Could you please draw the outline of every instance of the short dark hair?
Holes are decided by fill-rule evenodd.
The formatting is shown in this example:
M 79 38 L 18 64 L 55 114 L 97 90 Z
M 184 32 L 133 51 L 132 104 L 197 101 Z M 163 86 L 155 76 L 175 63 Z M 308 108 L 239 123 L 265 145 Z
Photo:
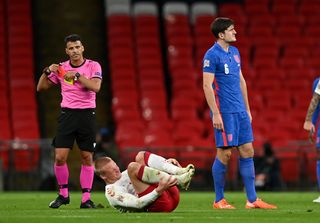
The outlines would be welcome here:
M 72 42 L 81 41 L 81 37 L 77 34 L 73 34 L 66 36 L 64 39 L 65 43 L 67 44 L 68 42 Z
M 210 27 L 211 29 L 211 31 L 216 38 L 218 38 L 220 32 L 224 32 L 226 30 L 232 25 L 234 25 L 234 20 L 233 20 L 229 18 L 222 17 L 218 17 L 212 22 Z

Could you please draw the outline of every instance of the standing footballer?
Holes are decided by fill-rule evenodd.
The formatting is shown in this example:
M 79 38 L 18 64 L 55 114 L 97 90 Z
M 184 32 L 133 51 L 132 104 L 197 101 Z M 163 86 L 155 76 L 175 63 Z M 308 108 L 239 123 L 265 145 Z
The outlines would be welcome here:
M 46 90 L 54 85 L 60 85 L 62 98 L 60 115 L 58 119 L 58 125 L 57 132 L 52 144 L 55 148 L 55 157 L 54 170 L 59 188 L 59 196 L 49 204 L 49 208 L 58 208 L 62 205 L 69 204 L 70 201 L 68 187 L 68 183 L 69 173 L 67 163 L 68 155 L 73 146 L 75 139 L 81 152 L 81 163 L 80 182 L 82 190 L 82 198 L 80 208 L 95 208 L 95 204 L 90 200 L 90 194 L 93 182 L 94 173 L 93 158 L 95 139 L 95 132 L 96 128 L 95 119 L 96 93 L 100 90 L 102 79 L 102 74 L 101 67 L 98 62 L 84 58 L 83 54 L 84 50 L 80 36 L 76 34 L 65 37 L 65 53 L 69 56 L 69 60 L 58 64 L 52 64 L 44 69 L 37 86 L 37 91 Z
M 252 143 L 253 137 L 251 122 L 251 115 L 248 100 L 246 83 L 241 71 L 240 60 L 240 55 L 237 48 L 229 45 L 236 41 L 236 33 L 233 19 L 219 17 L 215 19 L 211 25 L 211 30 L 217 41 L 206 53 L 203 60 L 203 87 L 206 100 L 210 108 L 214 130 L 217 153 L 212 169 L 216 197 L 212 207 L 218 209 L 234 209 L 235 207 L 227 202 L 224 196 L 224 188 L 226 168 L 231 156 L 232 148 L 237 148 L 240 154 L 239 163 L 239 168 L 243 181 L 247 197 L 246 208 L 254 208 L 273 209 L 277 206 L 268 204 L 257 197 L 254 182 L 255 178 L 254 163 L 253 159 L 254 151 Z
M 309 105 L 304 124 L 304 126 L 303 126 L 305 130 L 309 131 L 309 138 L 311 142 L 314 142 L 313 138 L 315 131 L 315 127 L 318 121 L 319 121 L 320 103 L 320 79 L 319 77 L 314 80 L 313 87 L 313 95 Z M 318 126 L 316 138 L 317 157 L 316 170 L 318 186 L 319 190 L 320 188 L 320 126 Z M 318 203 L 320 203 L 320 195 L 319 197 L 313 200 L 313 202 Z

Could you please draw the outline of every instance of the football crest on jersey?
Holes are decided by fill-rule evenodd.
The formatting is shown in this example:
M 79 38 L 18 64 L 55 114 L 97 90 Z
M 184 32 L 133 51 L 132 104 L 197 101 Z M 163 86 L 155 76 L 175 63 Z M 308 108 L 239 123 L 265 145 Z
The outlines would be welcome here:
M 240 63 L 240 59 L 238 55 L 233 55 L 234 58 L 237 63 Z
M 210 67 L 210 61 L 206 59 L 205 61 L 204 59 L 203 67 L 205 68 L 206 67 Z

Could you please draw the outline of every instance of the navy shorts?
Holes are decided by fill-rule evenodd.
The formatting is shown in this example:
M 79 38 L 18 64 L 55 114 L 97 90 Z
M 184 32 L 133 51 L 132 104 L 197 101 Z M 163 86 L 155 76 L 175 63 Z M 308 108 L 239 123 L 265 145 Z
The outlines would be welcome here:
M 247 112 L 240 112 L 238 113 L 229 113 L 221 114 L 224 126 L 224 131 L 215 129 L 214 127 L 214 130 L 216 146 L 217 148 L 230 147 L 235 147 L 248 143 L 253 142 L 253 133 L 251 124 L 249 116 Z
M 75 139 L 79 148 L 84 151 L 94 152 L 96 139 L 96 121 L 95 109 L 74 109 L 62 108 L 60 114 L 58 118 L 58 124 L 57 133 L 53 141 L 52 145 L 56 148 L 68 148 L 72 149 Z

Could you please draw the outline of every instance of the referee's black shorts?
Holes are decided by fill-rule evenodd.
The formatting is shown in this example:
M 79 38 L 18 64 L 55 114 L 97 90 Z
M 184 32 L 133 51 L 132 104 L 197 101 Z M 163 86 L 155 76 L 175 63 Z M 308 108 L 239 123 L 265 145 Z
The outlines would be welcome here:
M 96 135 L 96 126 L 95 109 L 76 109 L 62 108 L 60 114 L 58 118 L 58 122 L 57 133 L 53 141 L 52 145 L 56 148 L 68 148 L 72 149 L 75 139 L 81 151 L 82 150 L 85 151 L 94 152 L 95 147 Z

